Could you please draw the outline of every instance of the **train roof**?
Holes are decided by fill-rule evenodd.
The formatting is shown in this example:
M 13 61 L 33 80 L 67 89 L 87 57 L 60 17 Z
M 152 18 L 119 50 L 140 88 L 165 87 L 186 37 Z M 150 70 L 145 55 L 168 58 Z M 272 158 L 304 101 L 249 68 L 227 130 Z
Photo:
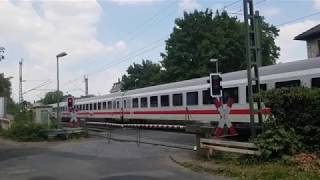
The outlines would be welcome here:
M 82 102 L 91 101 L 97 99 L 106 99 L 123 95 L 130 95 L 143 93 L 148 92 L 165 90 L 169 89 L 180 88 L 184 87 L 201 85 L 206 84 L 208 79 L 208 76 L 205 77 L 192 79 L 164 84 L 153 86 L 131 90 L 123 92 L 118 92 L 105 95 L 92 97 L 88 98 L 77 99 L 77 102 Z M 320 57 L 316 58 L 308 59 L 284 63 L 279 63 L 274 65 L 264 66 L 259 69 L 260 76 L 283 73 L 287 72 L 291 72 L 310 69 L 316 68 L 320 68 Z M 243 79 L 247 78 L 247 70 L 238 71 L 227 73 L 222 74 L 223 81 L 227 81 Z

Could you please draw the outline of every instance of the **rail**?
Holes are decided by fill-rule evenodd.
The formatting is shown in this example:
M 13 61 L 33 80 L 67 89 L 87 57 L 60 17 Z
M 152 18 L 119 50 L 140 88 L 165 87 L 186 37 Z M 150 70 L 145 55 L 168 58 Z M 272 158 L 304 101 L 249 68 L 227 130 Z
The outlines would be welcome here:
M 255 144 L 251 143 L 244 142 L 228 141 L 213 139 L 201 138 L 200 141 L 200 147 L 202 148 L 213 149 L 211 150 L 230 152 L 242 154 L 257 155 L 257 156 L 261 155 L 261 153 L 258 149 L 258 148 Z

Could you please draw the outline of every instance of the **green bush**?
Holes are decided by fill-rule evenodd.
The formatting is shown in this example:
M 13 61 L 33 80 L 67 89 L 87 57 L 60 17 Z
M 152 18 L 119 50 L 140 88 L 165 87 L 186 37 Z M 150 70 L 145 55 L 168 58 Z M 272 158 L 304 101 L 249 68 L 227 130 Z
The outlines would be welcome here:
M 305 148 L 314 151 L 320 149 L 320 89 L 300 88 L 284 88 L 280 89 L 275 89 L 264 92 L 258 96 L 260 97 L 267 107 L 271 108 L 273 116 L 270 120 L 266 126 L 266 132 L 260 136 L 260 140 L 265 138 L 266 143 L 270 143 L 274 142 L 275 146 L 282 141 L 285 143 L 289 143 L 286 139 L 294 140 L 295 135 L 300 136 L 301 138 L 301 142 Z M 274 139 L 276 137 L 281 137 L 285 139 L 279 141 Z
M 46 128 L 44 126 L 32 122 L 26 121 L 15 121 L 12 125 L 9 130 L 7 130 L 4 134 L 5 137 L 15 140 L 20 141 L 40 141 L 45 139 L 45 138 L 42 133 L 42 129 L 43 130 Z
M 265 159 L 278 158 L 283 156 L 284 155 L 292 155 L 296 153 L 297 151 L 301 150 L 301 145 L 299 141 L 300 139 L 293 128 L 288 129 L 281 127 L 279 128 L 266 130 L 266 131 L 258 136 L 254 141 L 254 142 L 259 148 L 262 154 L 262 158 Z
M 10 128 L 6 131 L 3 132 L 3 136 L 4 136 L 11 139 L 19 141 L 40 141 L 45 139 L 45 138 L 42 133 L 42 130 L 46 129 L 46 127 L 40 124 L 37 124 L 32 121 L 32 112 L 30 111 L 24 111 L 17 114 L 16 115 L 14 119 L 13 123 Z

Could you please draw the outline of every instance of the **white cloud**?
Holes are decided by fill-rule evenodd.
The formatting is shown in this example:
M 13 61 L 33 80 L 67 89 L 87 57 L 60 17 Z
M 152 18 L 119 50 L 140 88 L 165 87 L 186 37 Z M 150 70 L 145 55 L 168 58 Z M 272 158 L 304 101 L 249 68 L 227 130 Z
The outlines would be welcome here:
M 266 17 L 270 17 L 279 15 L 281 12 L 279 8 L 273 7 L 268 7 L 261 10 L 261 15 L 265 16 Z
M 196 9 L 200 9 L 201 7 L 201 5 L 196 1 L 198 0 L 181 0 L 179 3 L 180 10 L 181 8 L 183 11 L 187 11 L 188 12 L 192 11 Z
M 159 2 L 162 0 L 109 0 L 112 2 L 116 3 L 120 5 L 130 5 L 143 4 L 147 4 L 155 2 Z
M 69 55 L 63 58 L 61 70 L 61 82 L 74 78 L 74 74 L 83 70 L 77 69 L 72 69 L 72 64 L 78 63 L 86 59 L 91 59 L 104 57 L 116 52 L 126 50 L 126 44 L 123 40 L 113 44 L 108 44 L 101 42 L 96 38 L 97 34 L 97 25 L 102 13 L 102 9 L 99 3 L 93 0 L 87 1 L 77 1 L 77 3 L 70 1 L 43 1 L 39 2 L 29 1 L 17 1 L 13 2 L 5 0 L 0 1 L 0 13 L 6 16 L 0 16 L 0 40 L 1 46 L 5 46 L 7 50 L 7 59 L 12 59 L 16 56 L 22 56 L 26 59 L 24 67 L 24 79 L 55 79 L 55 71 L 56 63 L 55 58 L 56 54 L 62 51 L 66 51 Z M 14 76 L 14 82 L 17 82 L 18 76 L 17 67 L 4 61 L 1 65 L 4 70 L 0 69 L 8 75 Z M 26 90 L 36 86 L 39 82 L 35 83 L 31 83 L 26 82 L 24 89 Z M 35 93 L 30 93 L 27 97 L 29 101 L 35 97 Z M 18 83 L 13 83 L 13 91 L 17 92 Z M 48 88 L 55 88 L 54 83 L 47 87 Z
M 295 36 L 296 36 L 307 30 L 320 23 L 320 21 L 318 21 L 304 20 L 306 21 L 289 24 L 280 27 L 280 31 L 279 36 L 276 40 L 276 44 L 281 47 L 279 61 L 282 62 L 287 62 L 296 60 L 305 59 L 307 58 L 307 54 L 306 43 L 305 41 L 301 41 L 293 40 Z
M 314 8 L 320 10 L 320 1 L 318 0 L 313 0 Z

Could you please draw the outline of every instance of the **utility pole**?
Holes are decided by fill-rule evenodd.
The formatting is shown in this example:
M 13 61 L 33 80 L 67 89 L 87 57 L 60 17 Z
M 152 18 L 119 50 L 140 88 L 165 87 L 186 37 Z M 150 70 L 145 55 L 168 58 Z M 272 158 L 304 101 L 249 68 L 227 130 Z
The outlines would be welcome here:
M 84 76 L 85 88 L 85 96 L 88 96 L 89 92 L 88 94 L 88 76 L 86 75 Z
M 246 49 L 247 69 L 248 91 L 248 96 L 250 111 L 250 121 L 251 135 L 253 138 L 256 137 L 255 116 L 254 104 L 253 97 L 253 93 L 258 93 L 260 92 L 259 66 L 261 66 L 261 53 L 260 36 L 260 32 L 259 13 L 257 10 L 254 14 L 253 0 L 243 0 L 244 18 L 245 27 L 246 33 L 246 46 L 245 44 Z M 261 103 L 260 99 L 257 102 L 257 111 L 260 125 L 261 123 L 262 125 Z M 253 83 L 255 83 L 255 92 L 253 90 Z M 253 68 L 253 74 L 251 73 Z
M 21 59 L 19 63 L 19 104 L 21 105 L 23 101 L 22 86 L 23 79 L 22 76 L 22 71 L 23 59 Z

